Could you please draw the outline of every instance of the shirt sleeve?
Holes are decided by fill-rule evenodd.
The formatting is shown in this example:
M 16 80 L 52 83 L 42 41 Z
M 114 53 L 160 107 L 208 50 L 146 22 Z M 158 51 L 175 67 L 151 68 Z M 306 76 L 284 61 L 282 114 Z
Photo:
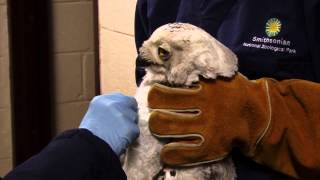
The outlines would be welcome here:
M 126 179 L 126 175 L 122 169 L 121 164 L 119 159 L 109 146 L 102 140 L 95 136 L 89 131 L 85 129 L 73 129 L 75 130 L 70 130 L 63 133 L 50 142 L 40 153 L 32 157 L 17 167 L 4 177 L 4 180 L 13 180 L 20 179 L 37 180 L 39 179 L 54 180 L 58 179 L 65 180 L 75 179 L 80 180 L 93 179 L 97 180 L 104 179 Z

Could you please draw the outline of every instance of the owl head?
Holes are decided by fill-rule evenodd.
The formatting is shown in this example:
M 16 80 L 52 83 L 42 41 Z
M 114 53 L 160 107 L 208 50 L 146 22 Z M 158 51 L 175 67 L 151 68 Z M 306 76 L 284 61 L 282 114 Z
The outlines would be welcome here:
M 139 55 L 143 60 L 148 61 L 151 65 L 146 68 L 147 73 L 144 79 L 152 83 L 156 82 L 161 83 L 168 83 L 177 86 L 184 85 L 188 86 L 199 80 L 199 76 L 210 79 L 214 79 L 218 76 L 230 77 L 234 75 L 237 70 L 237 58 L 234 53 L 202 29 L 187 23 L 170 23 L 160 27 L 153 32 L 149 39 L 145 41 L 139 51 Z

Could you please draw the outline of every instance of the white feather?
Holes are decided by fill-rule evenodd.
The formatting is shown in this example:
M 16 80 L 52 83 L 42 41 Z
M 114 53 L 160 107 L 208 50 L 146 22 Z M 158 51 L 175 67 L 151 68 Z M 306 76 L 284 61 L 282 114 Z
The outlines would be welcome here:
M 147 106 L 147 96 L 151 85 L 155 83 L 164 83 L 176 86 L 189 86 L 198 81 L 200 76 L 210 79 L 214 79 L 218 76 L 230 77 L 234 75 L 237 70 L 237 58 L 234 53 L 202 29 L 187 23 L 172 23 L 159 27 L 143 45 L 139 51 L 139 55 L 153 64 L 146 69 L 146 75 L 135 96 L 138 102 L 139 110 L 139 118 L 140 136 L 134 144 L 128 149 L 123 167 L 127 175 L 129 180 L 160 179 L 174 179 L 189 180 L 194 179 L 198 180 L 205 179 L 232 180 L 236 178 L 236 174 L 231 157 L 217 162 L 177 169 L 163 167 L 160 161 L 159 154 L 163 144 L 153 136 L 151 134 L 148 128 L 149 110 Z M 159 46 L 170 53 L 170 58 L 165 60 L 159 58 Z

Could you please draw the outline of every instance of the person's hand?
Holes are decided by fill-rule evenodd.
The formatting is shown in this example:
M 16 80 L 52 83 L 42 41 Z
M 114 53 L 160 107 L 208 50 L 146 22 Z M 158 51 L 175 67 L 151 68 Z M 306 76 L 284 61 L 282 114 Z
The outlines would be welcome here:
M 139 129 L 137 125 L 137 104 L 136 100 L 132 97 L 123 95 L 119 93 L 114 93 L 112 94 L 96 96 L 91 102 L 89 106 L 88 110 L 81 123 L 79 128 L 83 128 L 87 129 L 110 145 L 114 152 L 118 155 L 122 154 L 127 147 L 138 137 L 139 133 Z
M 247 80 L 242 74 L 238 74 L 232 79 L 202 80 L 195 88 L 172 88 L 158 84 L 156 84 L 150 89 L 148 99 L 149 107 L 154 110 L 150 114 L 149 125 L 151 133 L 160 138 L 168 138 L 172 141 L 165 145 L 160 154 L 161 160 L 166 164 L 174 166 L 182 166 L 200 164 L 220 160 L 229 154 L 233 148 L 238 148 L 247 156 L 259 163 L 264 164 L 276 170 L 296 178 L 312 179 L 320 176 L 320 130 L 320 85 L 302 80 L 291 80 L 279 82 L 272 79 L 265 78 L 254 81 Z
M 187 89 L 179 88 L 172 88 L 157 84 L 153 86 L 149 92 L 148 102 L 151 109 L 156 109 L 150 114 L 149 127 L 152 133 L 159 137 L 175 137 L 173 143 L 166 144 L 163 148 L 161 153 L 161 157 L 164 162 L 173 165 L 185 165 L 210 161 L 225 158 L 235 145 L 241 145 L 245 150 L 250 151 L 254 149 L 256 144 L 258 144 L 268 127 L 269 119 L 268 98 L 266 95 L 267 88 L 265 82 L 247 83 L 249 81 L 243 77 L 238 75 L 234 79 L 216 80 L 202 80 L 199 84 L 192 88 Z

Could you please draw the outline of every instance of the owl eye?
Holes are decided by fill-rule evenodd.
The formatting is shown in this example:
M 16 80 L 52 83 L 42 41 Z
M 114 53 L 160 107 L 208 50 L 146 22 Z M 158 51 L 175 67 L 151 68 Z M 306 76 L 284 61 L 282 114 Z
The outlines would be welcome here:
M 164 49 L 165 48 L 158 47 L 158 55 L 161 60 L 165 61 L 169 60 L 171 56 L 170 52 Z

